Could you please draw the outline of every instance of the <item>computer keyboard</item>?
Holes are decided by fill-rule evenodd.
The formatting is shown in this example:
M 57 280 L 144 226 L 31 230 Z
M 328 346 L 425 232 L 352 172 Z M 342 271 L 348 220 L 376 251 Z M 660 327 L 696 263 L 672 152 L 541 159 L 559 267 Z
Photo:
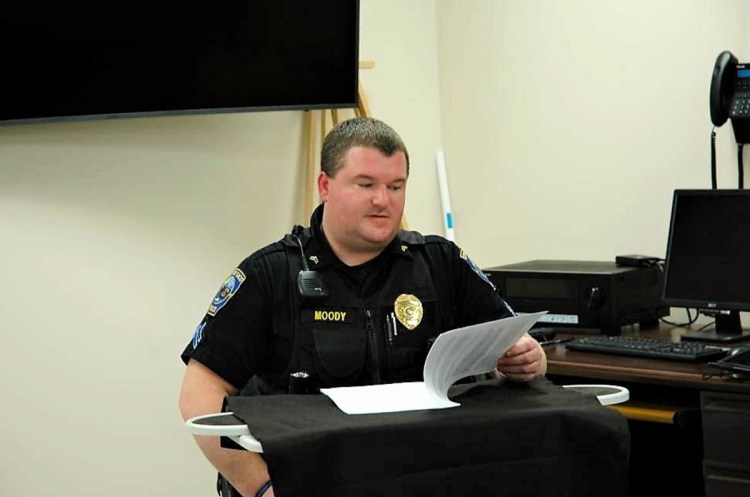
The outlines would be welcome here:
M 690 342 L 670 342 L 665 340 L 619 336 L 595 336 L 578 338 L 565 344 L 566 349 L 611 354 L 675 361 L 692 362 L 705 362 L 721 358 L 727 355 L 727 349 L 702 343 Z

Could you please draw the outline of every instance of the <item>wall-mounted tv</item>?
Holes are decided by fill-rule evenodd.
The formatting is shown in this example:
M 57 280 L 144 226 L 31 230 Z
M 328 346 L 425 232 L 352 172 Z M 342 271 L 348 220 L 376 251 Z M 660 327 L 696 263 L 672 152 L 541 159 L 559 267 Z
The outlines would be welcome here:
M 114 2 L 93 2 L 89 0 L 0 0 L 0 124 L 135 116 L 354 107 L 357 101 L 358 69 L 359 0 L 239 0 L 196 3 L 165 0 Z

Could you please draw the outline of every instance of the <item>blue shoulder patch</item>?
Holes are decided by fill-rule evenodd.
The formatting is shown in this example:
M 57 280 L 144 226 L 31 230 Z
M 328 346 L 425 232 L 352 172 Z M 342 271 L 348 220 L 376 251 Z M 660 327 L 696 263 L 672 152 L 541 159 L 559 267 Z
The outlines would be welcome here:
M 466 261 L 469 266 L 476 274 L 480 276 L 481 279 L 491 286 L 493 290 L 497 290 L 495 286 L 485 273 L 471 260 L 465 252 L 461 248 L 460 253 L 460 257 Z
M 246 278 L 243 272 L 237 267 L 224 282 L 216 294 L 209 307 L 207 314 L 214 317 L 227 303 L 237 291 Z
M 192 349 L 196 349 L 201 340 L 203 336 L 203 331 L 206 325 L 206 320 L 204 319 L 196 328 L 193 335 L 192 342 Z

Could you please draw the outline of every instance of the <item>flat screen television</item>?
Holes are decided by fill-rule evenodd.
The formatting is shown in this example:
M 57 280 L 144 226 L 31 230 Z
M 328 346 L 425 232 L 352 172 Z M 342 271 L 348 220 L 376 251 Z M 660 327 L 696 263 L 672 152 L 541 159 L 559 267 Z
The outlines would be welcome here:
M 705 314 L 715 316 L 715 327 L 709 331 L 699 331 L 682 335 L 682 339 L 710 342 L 731 342 L 749 339 L 750 335 L 741 326 L 740 311 L 750 311 L 750 190 L 675 190 L 674 193 L 666 259 L 664 298 L 665 304 L 675 307 L 694 308 Z
M 358 68 L 359 0 L 246 0 L 200 3 L 165 1 L 94 2 L 78 0 L 0 0 L 0 125 L 47 121 L 157 115 L 355 107 L 357 102 Z

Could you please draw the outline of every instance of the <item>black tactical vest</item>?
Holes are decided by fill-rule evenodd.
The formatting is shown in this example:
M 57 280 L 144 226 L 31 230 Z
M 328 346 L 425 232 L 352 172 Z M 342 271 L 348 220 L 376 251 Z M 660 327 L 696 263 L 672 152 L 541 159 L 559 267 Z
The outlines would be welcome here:
M 361 385 L 422 380 L 423 364 L 430 346 L 448 323 L 442 315 L 431 272 L 423 253 L 424 238 L 416 233 L 402 232 L 401 254 L 385 254 L 385 259 L 373 269 L 379 273 L 371 290 L 362 295 L 352 289 L 350 280 L 333 264 L 318 269 L 328 288 L 328 297 L 316 299 L 302 298 L 297 291 L 297 276 L 302 266 L 299 247 L 295 238 L 288 234 L 282 241 L 286 249 L 289 271 L 290 304 L 287 308 L 291 319 L 274 319 L 276 340 L 284 337 L 289 340 L 290 358 L 288 370 L 272 379 L 265 375 L 261 383 L 261 393 L 280 393 L 288 389 L 288 374 L 302 370 L 310 374 L 310 384 L 313 388 Z M 304 246 L 309 239 L 309 229 L 299 233 Z

